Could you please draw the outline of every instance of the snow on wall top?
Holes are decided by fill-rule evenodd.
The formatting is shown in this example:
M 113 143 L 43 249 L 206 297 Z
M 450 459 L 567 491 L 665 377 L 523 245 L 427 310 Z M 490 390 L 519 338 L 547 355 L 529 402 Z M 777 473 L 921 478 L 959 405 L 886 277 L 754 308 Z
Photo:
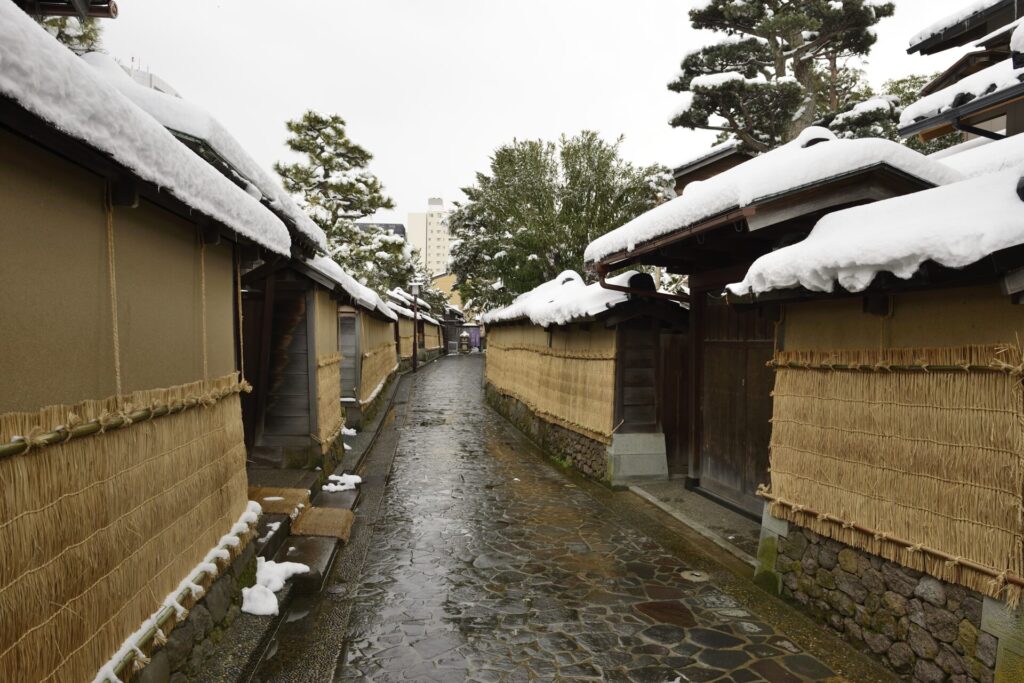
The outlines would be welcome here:
M 928 39 L 968 19 L 974 15 L 986 11 L 1004 0 L 973 0 L 954 12 L 934 22 L 913 36 L 909 42 L 910 47 L 915 46 Z
M 327 277 L 340 286 L 344 291 L 350 295 L 357 304 L 368 310 L 375 310 L 391 320 L 397 320 L 397 316 L 374 291 L 360 283 L 351 276 L 338 264 L 331 258 L 324 256 L 317 256 L 312 259 L 303 260 L 307 265 L 321 274 Z
M 953 84 L 926 96 L 906 107 L 901 114 L 899 125 L 904 128 L 915 122 L 936 116 L 953 107 L 955 102 L 959 105 L 976 98 L 993 94 L 1019 84 L 1024 76 L 1024 68 L 1014 69 L 1010 58 L 972 74 Z
M 0 2 L 0 94 L 9 97 L 56 128 L 106 154 L 144 179 L 165 189 L 184 203 L 275 252 L 287 255 L 290 251 L 290 237 L 284 224 L 251 196 L 224 177 L 177 140 L 159 123 L 131 102 L 69 50 L 58 42 L 12 2 Z
M 442 324 L 431 316 L 421 311 L 416 312 L 399 304 L 394 301 L 387 301 L 387 306 L 393 311 L 403 317 L 410 319 L 417 319 L 422 320 L 430 324 L 439 326 Z
M 934 261 L 944 266 L 955 268 L 967 266 L 996 251 L 1024 243 L 1024 202 L 1016 194 L 1021 172 L 1020 167 L 829 214 L 819 221 L 805 240 L 765 255 L 754 262 L 742 281 L 728 286 L 732 293 L 740 295 L 801 286 L 812 291 L 832 292 L 836 283 L 850 292 L 864 291 L 879 272 L 890 272 L 901 278 L 910 278 L 925 261 Z
M 398 303 L 403 304 L 412 305 L 414 301 L 414 297 L 397 286 L 386 293 Z M 431 310 L 430 305 L 422 299 L 415 296 L 415 300 L 419 309 L 427 311 Z
M 204 141 L 242 175 L 244 180 L 254 185 L 259 194 L 267 198 L 272 206 L 287 216 L 300 232 L 309 237 L 319 249 L 326 251 L 326 237 L 322 229 L 317 225 L 299 208 L 277 180 L 261 167 L 223 125 L 200 107 L 183 99 L 140 85 L 108 55 L 92 51 L 81 58 L 125 96 L 167 128 Z
M 619 252 L 632 250 L 646 242 L 730 210 L 734 210 L 768 198 L 828 179 L 884 163 L 927 182 L 938 185 L 962 179 L 958 172 L 898 143 L 881 139 L 837 139 L 832 131 L 819 127 L 807 127 L 796 139 L 776 149 L 738 165 L 707 180 L 690 183 L 680 196 L 660 205 L 593 241 L 586 249 L 585 261 L 594 262 Z
M 627 293 L 603 288 L 599 283 L 586 284 L 578 273 L 568 269 L 555 278 L 519 296 L 508 306 L 485 312 L 481 318 L 484 324 L 489 324 L 527 319 L 536 325 L 543 326 L 566 324 L 576 319 L 592 317 L 630 299 Z M 636 274 L 635 270 L 607 279 L 609 283 L 628 287 L 630 278 Z

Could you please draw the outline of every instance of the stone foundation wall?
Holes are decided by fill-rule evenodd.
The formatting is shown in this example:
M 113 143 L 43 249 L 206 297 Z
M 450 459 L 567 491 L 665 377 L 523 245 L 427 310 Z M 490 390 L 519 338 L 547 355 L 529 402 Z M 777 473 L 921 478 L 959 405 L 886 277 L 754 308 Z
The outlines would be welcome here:
M 236 557 L 230 569 L 215 581 L 205 595 L 189 612 L 184 622 L 178 624 L 168 636 L 167 643 L 152 654 L 150 663 L 140 672 L 131 678 L 131 683 L 187 683 L 200 680 L 206 668 L 207 658 L 213 653 L 214 647 L 221 639 L 224 631 L 241 613 L 241 589 L 255 584 L 256 563 L 255 540 L 251 540 L 244 551 Z
M 488 382 L 485 391 L 488 403 L 534 441 L 545 451 L 557 459 L 567 463 L 587 476 L 605 483 L 609 481 L 607 445 L 588 438 L 578 433 L 546 421 L 534 414 L 526 404 L 512 397 L 503 394 Z
M 988 601 L 980 594 L 820 536 L 809 530 L 774 519 L 786 529 L 785 536 L 763 527 L 757 581 L 774 589 L 856 645 L 882 659 L 886 665 L 909 680 L 936 683 L 941 681 L 990 683 L 995 680 L 998 638 L 982 630 L 983 608 Z

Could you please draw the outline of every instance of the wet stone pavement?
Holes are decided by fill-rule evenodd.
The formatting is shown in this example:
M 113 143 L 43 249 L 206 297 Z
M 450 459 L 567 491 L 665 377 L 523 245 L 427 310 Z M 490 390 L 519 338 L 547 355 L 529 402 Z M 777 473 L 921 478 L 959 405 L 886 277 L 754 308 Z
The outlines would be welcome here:
M 521 681 L 538 680 L 673 681 L 814 681 L 831 679 L 834 673 L 732 598 L 640 533 L 619 524 L 606 508 L 537 455 L 518 432 L 483 403 L 480 358 L 448 358 L 425 369 L 416 380 L 388 484 L 360 578 L 350 592 L 351 618 L 338 679 L 345 681 Z

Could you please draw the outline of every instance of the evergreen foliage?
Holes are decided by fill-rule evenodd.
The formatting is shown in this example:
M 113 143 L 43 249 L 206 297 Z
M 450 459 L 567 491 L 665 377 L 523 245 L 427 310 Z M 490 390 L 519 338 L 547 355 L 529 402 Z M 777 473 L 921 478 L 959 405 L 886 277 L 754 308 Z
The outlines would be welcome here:
M 78 54 L 99 50 L 101 46 L 102 27 L 98 20 L 94 18 L 87 18 L 83 20 L 77 17 L 38 17 L 37 22 L 60 42 Z
M 327 235 L 329 255 L 357 280 L 379 292 L 398 287 L 408 290 L 409 283 L 419 275 L 417 254 L 408 247 L 405 240 L 375 225 L 357 226 L 355 222 L 381 209 L 393 208 L 393 201 L 385 195 L 381 181 L 366 169 L 373 156 L 347 136 L 344 119 L 336 115 L 325 115 L 308 110 L 297 120 L 286 122 L 289 136 L 286 143 L 290 150 L 302 156 L 302 160 L 291 163 L 276 163 L 274 167 L 287 191 L 296 196 L 301 206 Z
M 515 297 L 569 269 L 584 274 L 583 251 L 592 240 L 673 196 L 671 175 L 661 166 L 636 167 L 620 158 L 621 138 L 610 144 L 590 130 L 569 138 L 564 135 L 557 143 L 539 140 L 516 140 L 495 150 L 487 173 L 476 173 L 476 184 L 462 189 L 467 199 L 448 217 L 453 244 L 450 268 L 467 310 L 480 311 L 510 303 Z
M 695 50 L 683 58 L 679 76 L 669 84 L 668 89 L 685 94 L 682 106 L 670 120 L 671 126 L 719 131 L 723 137 L 735 137 L 749 152 L 762 153 L 794 138 L 799 131 L 830 112 L 840 111 L 858 86 L 858 72 L 847 65 L 850 59 L 866 56 L 876 39 L 871 27 L 894 13 L 894 3 L 875 0 L 708 0 L 689 12 L 692 26 L 724 34 L 720 42 Z
M 904 107 L 919 99 L 921 89 L 935 78 L 937 74 L 929 75 L 913 75 L 885 82 L 877 95 L 870 89 L 864 89 L 861 102 L 851 103 L 840 113 L 827 116 L 822 122 L 843 138 L 879 137 L 905 143 L 909 147 L 924 154 L 929 154 L 962 142 L 960 133 L 952 133 L 924 142 L 917 135 L 903 140 L 898 132 L 899 117 Z

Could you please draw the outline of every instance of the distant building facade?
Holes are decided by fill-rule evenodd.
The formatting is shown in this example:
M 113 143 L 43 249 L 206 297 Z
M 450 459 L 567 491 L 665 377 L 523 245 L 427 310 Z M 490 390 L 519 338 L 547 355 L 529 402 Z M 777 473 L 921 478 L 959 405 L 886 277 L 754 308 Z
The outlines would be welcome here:
M 446 219 L 451 212 L 445 208 L 443 198 L 429 198 L 426 212 L 410 213 L 407 220 L 408 232 L 408 240 L 414 248 L 418 249 L 425 268 L 431 273 L 438 274 L 446 272 L 448 268 L 448 259 L 451 247 L 451 238 Z

